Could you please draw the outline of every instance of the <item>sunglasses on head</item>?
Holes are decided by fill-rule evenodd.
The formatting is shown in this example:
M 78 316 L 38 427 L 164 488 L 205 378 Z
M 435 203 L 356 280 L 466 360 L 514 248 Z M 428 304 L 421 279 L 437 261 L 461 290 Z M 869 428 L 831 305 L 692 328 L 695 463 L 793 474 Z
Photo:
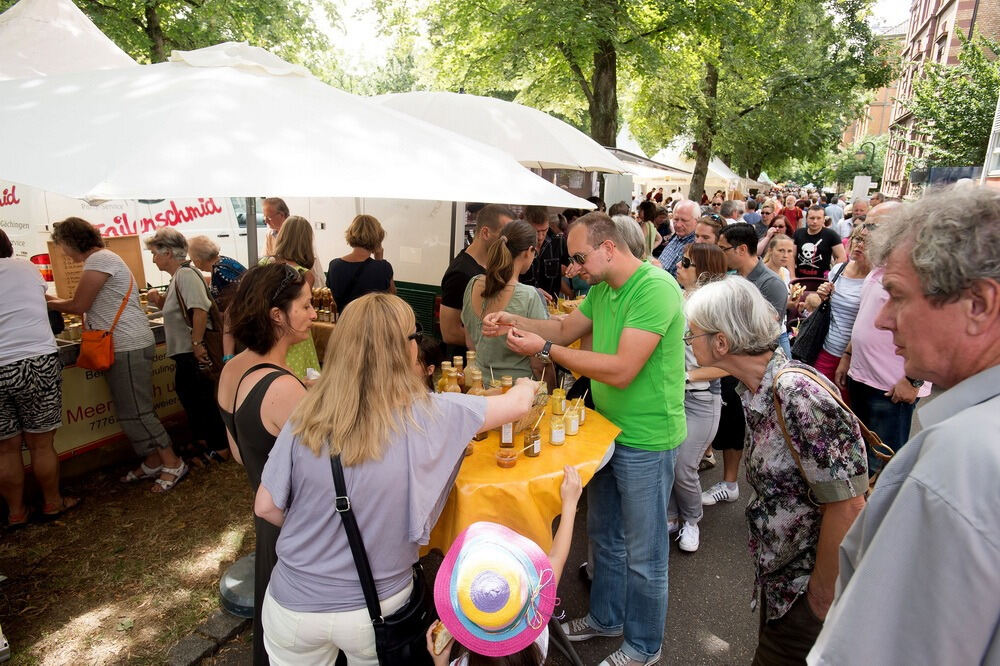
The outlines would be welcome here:
M 719 214 L 715 213 L 711 213 L 706 216 L 717 222 L 723 222 L 723 218 Z
M 407 339 L 416 341 L 418 344 L 422 341 L 423 335 L 423 331 L 422 326 L 418 320 L 415 324 L 415 332 L 408 335 Z
M 281 294 L 290 283 L 298 278 L 298 272 L 293 268 L 287 264 L 281 264 L 285 274 L 280 284 L 271 299 L 272 303 L 276 302 Z

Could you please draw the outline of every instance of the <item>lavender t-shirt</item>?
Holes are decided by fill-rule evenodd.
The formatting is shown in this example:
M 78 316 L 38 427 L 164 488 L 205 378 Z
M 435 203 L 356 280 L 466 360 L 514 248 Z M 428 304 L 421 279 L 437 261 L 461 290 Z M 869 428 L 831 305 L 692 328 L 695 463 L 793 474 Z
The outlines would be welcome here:
M 411 581 L 411 565 L 417 561 L 419 546 L 428 543 L 430 532 L 441 512 L 464 455 L 464 449 L 485 421 L 486 398 L 453 394 L 431 395 L 428 408 L 413 407 L 414 425 L 407 422 L 400 431 L 392 435 L 382 459 L 344 468 L 347 492 L 363 538 L 380 599 L 402 591 Z M 276 506 L 287 511 L 277 544 L 278 561 L 272 573 L 269 589 L 272 597 L 285 609 L 303 612 L 341 612 L 364 608 L 365 602 L 345 531 L 334 509 L 335 494 L 327 447 L 318 458 L 293 435 L 287 423 L 277 438 L 263 470 L 261 483 L 271 494 Z

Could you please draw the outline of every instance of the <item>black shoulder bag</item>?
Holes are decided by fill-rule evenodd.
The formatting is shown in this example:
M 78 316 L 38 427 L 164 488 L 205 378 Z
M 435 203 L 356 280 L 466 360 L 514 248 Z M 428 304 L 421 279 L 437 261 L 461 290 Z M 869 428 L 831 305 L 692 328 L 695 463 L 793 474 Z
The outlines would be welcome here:
M 346 484 L 339 455 L 331 457 L 330 464 L 336 492 L 335 509 L 340 516 L 347 535 L 374 630 L 379 666 L 433 666 L 433 661 L 426 647 L 426 631 L 435 618 L 434 608 L 420 563 L 413 564 L 413 590 L 406 604 L 390 616 L 383 618 L 377 592 L 363 540 L 346 491 Z
M 831 293 L 822 303 L 800 326 L 791 349 L 793 359 L 811 365 L 815 363 L 828 333 L 831 319 Z M 845 261 L 830 283 L 835 284 L 846 268 L 847 262 Z

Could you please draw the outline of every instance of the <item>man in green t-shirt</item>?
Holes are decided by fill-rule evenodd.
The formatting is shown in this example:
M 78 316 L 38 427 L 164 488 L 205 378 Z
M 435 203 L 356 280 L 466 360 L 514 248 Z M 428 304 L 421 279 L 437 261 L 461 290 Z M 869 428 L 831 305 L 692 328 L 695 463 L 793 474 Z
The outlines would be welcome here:
M 489 314 L 483 321 L 484 335 L 506 335 L 509 348 L 525 355 L 536 354 L 591 378 L 595 408 L 622 430 L 611 459 L 588 483 L 588 531 L 593 552 L 594 572 L 589 615 L 567 622 L 563 627 L 571 641 L 625 634 L 621 648 L 601 664 L 652 664 L 659 661 L 666 617 L 668 544 L 667 509 L 677 448 L 686 437 L 684 402 L 684 322 L 680 289 L 674 279 L 663 270 L 632 256 L 611 219 L 602 213 L 590 213 L 573 222 L 567 240 L 571 261 L 568 275 L 580 276 L 593 286 L 578 309 L 561 320 L 534 320 L 504 312 Z M 566 345 L 593 332 L 593 351 L 573 350 Z

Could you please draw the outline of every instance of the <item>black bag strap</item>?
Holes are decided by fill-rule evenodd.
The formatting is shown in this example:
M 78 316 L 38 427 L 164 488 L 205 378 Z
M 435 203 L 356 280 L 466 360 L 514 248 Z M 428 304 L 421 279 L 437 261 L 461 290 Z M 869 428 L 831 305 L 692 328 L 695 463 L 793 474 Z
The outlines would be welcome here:
M 846 261 L 841 264 L 839 269 L 830 281 L 833 285 L 840 278 L 846 268 L 848 262 Z M 830 294 L 821 304 L 817 309 L 817 311 L 821 310 L 827 311 L 831 309 L 831 302 L 832 294 Z
M 206 330 L 212 330 L 221 334 L 223 331 L 223 325 L 220 311 L 216 302 L 209 289 L 201 272 L 189 262 L 184 262 L 181 267 L 186 267 L 195 272 L 205 291 L 210 303 L 210 307 L 206 314 L 207 318 L 207 324 L 211 324 L 210 329 L 206 324 Z M 175 287 L 175 292 L 185 323 L 189 328 L 193 328 L 192 318 L 188 309 L 187 309 L 178 284 Z
M 375 625 L 382 624 L 383 620 L 378 595 L 361 533 L 356 520 L 346 489 L 346 484 L 339 454 L 331 457 L 330 462 L 336 495 L 335 504 L 335 510 L 340 516 L 346 532 L 361 584 L 371 621 Z

